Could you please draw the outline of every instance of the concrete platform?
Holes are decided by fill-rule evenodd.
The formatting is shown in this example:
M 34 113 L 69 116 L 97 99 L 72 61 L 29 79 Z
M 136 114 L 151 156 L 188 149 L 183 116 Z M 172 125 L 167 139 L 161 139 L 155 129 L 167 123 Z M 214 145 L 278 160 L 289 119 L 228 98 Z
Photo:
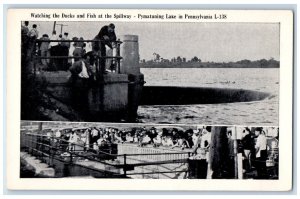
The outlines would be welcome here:
M 21 163 L 26 166 L 25 167 L 26 169 L 31 171 L 35 173 L 35 176 L 40 177 L 55 177 L 55 172 L 54 168 L 48 167 L 50 166 L 44 163 L 40 163 L 42 162 L 29 154 L 25 152 L 21 152 L 20 157 L 21 159 Z

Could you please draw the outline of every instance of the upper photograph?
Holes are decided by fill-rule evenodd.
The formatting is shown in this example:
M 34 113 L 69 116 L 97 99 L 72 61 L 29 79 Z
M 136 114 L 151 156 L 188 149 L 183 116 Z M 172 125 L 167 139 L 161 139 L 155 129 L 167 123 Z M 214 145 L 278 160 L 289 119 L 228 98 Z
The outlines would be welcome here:
M 171 124 L 241 125 L 279 126 L 280 23 L 192 23 L 184 22 L 180 23 L 146 22 L 45 21 L 22 21 L 20 37 L 21 43 L 21 120 L 52 121 L 109 122 Z

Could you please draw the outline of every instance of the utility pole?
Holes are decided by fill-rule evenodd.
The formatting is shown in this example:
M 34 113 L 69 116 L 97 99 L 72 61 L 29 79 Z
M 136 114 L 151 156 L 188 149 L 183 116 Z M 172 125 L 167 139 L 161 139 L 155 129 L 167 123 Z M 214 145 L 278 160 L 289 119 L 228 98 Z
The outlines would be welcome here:
M 234 170 L 235 178 L 238 179 L 243 179 L 243 165 L 242 154 L 238 149 L 238 140 L 242 139 L 241 130 L 239 129 L 236 126 L 232 128 L 232 134 L 234 142 Z
M 237 135 L 237 131 L 235 126 L 233 130 L 232 128 L 233 139 L 234 143 L 234 171 L 235 179 L 238 179 L 238 148 Z
M 56 21 L 54 21 L 53 27 L 53 31 L 55 31 L 56 25 Z
M 55 24 L 59 26 L 60 26 L 61 30 L 60 34 L 62 34 L 63 28 L 63 26 L 67 26 L 69 25 L 59 24 Z
M 222 171 L 224 166 L 226 165 L 228 157 L 229 157 L 226 149 L 226 148 L 228 148 L 227 134 L 226 136 L 227 129 L 226 127 L 218 126 L 213 126 L 211 132 L 211 137 L 210 156 L 210 165 L 214 175 L 214 177 L 218 178 L 222 178 Z

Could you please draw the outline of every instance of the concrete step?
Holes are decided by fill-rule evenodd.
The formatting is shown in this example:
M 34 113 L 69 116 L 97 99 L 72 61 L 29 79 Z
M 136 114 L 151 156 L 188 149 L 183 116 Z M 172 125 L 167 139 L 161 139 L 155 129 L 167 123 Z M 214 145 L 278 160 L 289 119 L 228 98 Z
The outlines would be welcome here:
M 36 157 L 30 155 L 30 154 L 23 152 L 21 154 L 21 161 L 26 167 L 26 169 L 30 170 L 36 173 L 35 174 L 35 175 L 41 177 L 55 177 L 55 172 L 54 168 L 50 168 L 48 164 L 42 163 L 41 164 L 41 160 L 36 159 Z

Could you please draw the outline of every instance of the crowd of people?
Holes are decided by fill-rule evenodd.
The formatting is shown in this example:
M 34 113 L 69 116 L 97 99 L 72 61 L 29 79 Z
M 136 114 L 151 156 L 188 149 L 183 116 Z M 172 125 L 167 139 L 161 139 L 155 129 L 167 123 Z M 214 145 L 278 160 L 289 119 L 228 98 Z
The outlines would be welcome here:
M 42 70 L 47 71 L 67 71 L 71 72 L 71 76 L 67 76 L 66 79 L 71 87 L 72 101 L 73 108 L 80 113 L 82 118 L 88 118 L 86 108 L 86 104 L 88 104 L 88 93 L 90 88 L 103 78 L 103 74 L 110 72 L 116 72 L 118 60 L 114 57 L 117 55 L 119 42 L 117 40 L 115 32 L 115 25 L 111 23 L 102 27 L 92 40 L 86 40 L 82 37 L 76 37 L 69 38 L 69 33 L 65 32 L 58 35 L 54 29 L 51 35 L 43 34 L 40 38 L 40 36 L 37 24 L 33 24 L 31 29 L 28 21 L 26 21 L 22 24 L 21 31 L 21 45 L 22 57 L 21 61 L 22 67 L 22 78 L 26 79 L 26 77 L 33 73 L 38 73 Z
M 100 128 L 92 127 L 90 128 L 80 128 L 70 129 L 66 132 L 62 134 L 61 129 L 54 130 L 52 134 L 48 132 L 48 136 L 53 136 L 57 138 L 61 138 L 70 142 L 73 143 L 89 147 L 89 148 L 98 149 L 102 146 L 106 144 L 117 143 L 131 143 L 135 144 L 140 147 L 148 146 L 157 147 L 161 147 L 178 148 L 182 150 L 194 147 L 198 142 L 200 145 L 199 137 L 203 137 L 201 145 L 202 143 L 204 146 L 204 142 L 209 143 L 210 136 L 206 136 L 210 133 L 205 129 L 207 128 L 195 130 L 191 129 L 186 130 L 175 128 L 170 129 L 164 128 L 160 130 L 154 127 L 149 129 L 145 128 L 135 128 L 128 130 L 120 130 L 116 128 Z
M 76 146 L 80 146 L 82 150 L 89 150 L 100 151 L 107 146 L 113 144 L 122 144 L 130 143 L 139 147 L 145 147 L 164 148 L 182 150 L 186 150 L 192 154 L 191 159 L 203 161 L 207 170 L 202 177 L 205 178 L 219 178 L 212 175 L 218 173 L 215 168 L 211 165 L 213 160 L 211 159 L 212 140 L 217 131 L 210 126 L 202 126 L 195 129 L 184 129 L 180 127 L 174 128 L 153 127 L 149 128 L 143 127 L 124 129 L 120 129 L 112 127 L 101 128 L 95 127 L 60 129 L 53 130 L 46 135 L 50 137 L 60 138 L 60 140 L 64 140 L 67 145 L 67 150 L 71 150 L 76 148 Z M 234 178 L 235 174 L 235 158 L 238 152 L 243 155 L 243 167 L 244 173 L 255 172 L 255 178 L 264 179 L 268 179 L 267 169 L 271 160 L 278 163 L 278 152 L 279 130 L 277 127 L 253 127 L 251 128 L 245 127 L 237 129 L 233 127 L 221 127 L 221 142 L 217 145 L 221 155 L 219 164 L 224 166 L 218 166 L 222 171 L 222 178 Z
M 102 74 L 108 71 L 115 72 L 116 68 L 115 60 L 110 58 L 104 59 L 99 57 L 111 56 L 115 55 L 117 44 L 116 42 L 115 25 L 113 24 L 106 25 L 101 28 L 99 32 L 94 38 L 95 41 L 90 42 L 91 49 L 87 49 L 88 42 L 85 42 L 83 37 L 76 37 L 69 38 L 69 33 L 65 32 L 58 35 L 55 29 L 52 31 L 51 35 L 45 33 L 40 38 L 39 32 L 37 29 L 37 24 L 33 24 L 31 30 L 29 27 L 29 22 L 25 21 L 22 25 L 21 30 L 21 36 L 22 54 L 23 62 L 28 64 L 35 54 L 39 55 L 40 69 L 52 71 L 68 71 L 72 65 L 85 62 L 85 66 L 82 66 L 81 72 L 89 68 L 94 66 L 98 73 Z M 86 60 L 87 55 L 89 55 L 90 59 Z M 98 63 L 97 58 L 100 58 Z
M 279 128 L 272 127 L 266 128 L 258 127 L 253 129 L 245 128 L 243 132 L 243 136 L 240 143 L 244 160 L 244 167 L 245 172 L 251 172 L 254 167 L 257 173 L 257 178 L 263 179 L 267 178 L 267 170 L 268 162 L 274 162 L 274 161 L 278 163 L 278 151 L 273 150 L 278 149 L 279 137 Z

